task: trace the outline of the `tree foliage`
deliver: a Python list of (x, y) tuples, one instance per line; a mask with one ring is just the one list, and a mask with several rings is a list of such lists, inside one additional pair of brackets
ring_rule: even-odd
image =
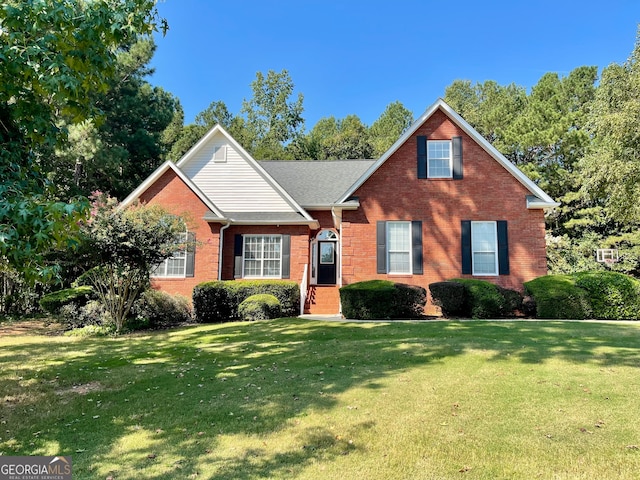
[(119, 208), (116, 199), (102, 194), (93, 197), (92, 212), (91, 218), (83, 224), (82, 230), (85, 252), (89, 252), (93, 267), (85, 274), (88, 281), (94, 288), (101, 302), (106, 308), (116, 326), (116, 332), (122, 329), (134, 303), (149, 284), (149, 271), (178, 249), (185, 247), (176, 241), (177, 234), (186, 230), (182, 219), (169, 214), (157, 206), (145, 206), (137, 205), (124, 209)]
[(257, 72), (256, 78), (251, 84), (253, 95), (250, 100), (244, 100), (242, 107), (242, 112), (246, 117), (245, 127), (248, 134), (245, 138), (245, 146), (256, 159), (282, 158), (285, 145), (300, 135), (304, 127), (303, 110), (303, 96), (300, 92), (295, 99), (291, 99), (294, 92), (294, 85), (287, 70), (283, 70), (279, 73), (270, 70), (265, 77), (261, 72)]
[(92, 117), (97, 108), (92, 102), (94, 92), (106, 92), (117, 67), (117, 48), (130, 43), (139, 35), (150, 34), (160, 22), (153, 0), (134, 0), (122, 2), (116, 0), (90, 1), (81, 0), (24, 2), (9, 0), (0, 7), (0, 254), (14, 266), (32, 277), (53, 277), (55, 269), (44, 264), (44, 254), (52, 248), (71, 248), (76, 244), (72, 234), (77, 231), (77, 222), (86, 214), (87, 202), (76, 200), (65, 203), (54, 201), (54, 193), (44, 174), (43, 167), (56, 148), (63, 148), (67, 141), (67, 131), (59, 125), (63, 117), (75, 124)]
[(590, 127), (594, 140), (593, 150), (584, 157), (582, 164), (584, 181), (582, 191), (592, 200), (604, 207), (604, 213), (608, 219), (634, 223), (640, 222), (640, 137), (640, 28), (634, 49), (627, 61), (623, 65), (612, 64), (603, 70), (593, 106), (589, 115)]
[(373, 123), (369, 129), (369, 136), (371, 145), (373, 149), (373, 157), (381, 157), (408, 129), (414, 121), (413, 114), (410, 110), (406, 109), (401, 102), (396, 101), (389, 104), (379, 118)]
[(153, 87), (144, 78), (152, 73), (148, 66), (156, 48), (152, 38), (144, 38), (127, 47), (122, 48), (118, 51), (115, 74), (109, 83), (107, 92), (94, 94), (94, 102), (101, 114), (91, 122), (69, 126), (69, 147), (57, 155), (57, 161), (50, 170), (56, 177), (54, 181), (60, 189), (84, 195), (97, 190), (107, 192), (122, 199), (149, 175), (162, 161), (166, 153), (167, 147), (162, 140), (163, 133), (173, 120), (176, 102), (173, 96), (159, 87)]

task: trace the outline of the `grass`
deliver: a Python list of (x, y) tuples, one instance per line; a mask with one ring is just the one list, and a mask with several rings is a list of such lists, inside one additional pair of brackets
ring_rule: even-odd
[(248, 479), (277, 478), (316, 479), (582, 479), (632, 479), (640, 469), (640, 323), (518, 322), (325, 323), (291, 319), (205, 326), (111, 338), (85, 338), (22, 336), (0, 337), (0, 452), (5, 455), (73, 455), (74, 479), (104, 478), (125, 479), (195, 478)]

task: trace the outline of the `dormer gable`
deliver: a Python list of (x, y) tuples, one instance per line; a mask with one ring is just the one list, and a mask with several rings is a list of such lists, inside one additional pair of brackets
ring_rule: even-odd
[(416, 178), (420, 179), (437, 178), (460, 180), (464, 179), (464, 156), (461, 137), (441, 138), (430, 139), (422, 135), (416, 135), (417, 131), (437, 112), (441, 112), (452, 122), (483, 149), (512, 176), (526, 188), (530, 194), (526, 199), (526, 207), (532, 209), (545, 209), (555, 207), (559, 205), (513, 164), (509, 161), (443, 100), (439, 99), (425, 111), (397, 141), (349, 188), (341, 198), (339, 202), (345, 202), (402, 146), (415, 137), (415, 144)]

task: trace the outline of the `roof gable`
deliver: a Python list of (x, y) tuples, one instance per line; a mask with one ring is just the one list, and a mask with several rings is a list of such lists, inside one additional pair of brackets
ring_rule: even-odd
[(431, 105), (389, 149), (346, 191), (339, 201), (343, 202), (349, 199), (362, 184), (369, 178), (430, 118), (436, 111), (440, 110), (454, 123), (466, 133), (530, 192), (538, 201), (527, 202), (528, 208), (547, 208), (554, 207), (559, 205), (521, 171), (507, 159), (443, 100), (439, 99)]
[(224, 218), (223, 214), (220, 210), (173, 162), (168, 160), (158, 167), (151, 175), (120, 203), (119, 208), (126, 208), (143, 195), (145, 191), (160, 179), (168, 170), (172, 170), (198, 197), (212, 212), (212, 217)]
[(184, 155), (177, 165), (192, 182), (198, 186), (202, 192), (224, 212), (300, 212), (306, 219), (311, 219), (293, 197), (279, 185), (259, 163), (220, 126), (216, 125)]

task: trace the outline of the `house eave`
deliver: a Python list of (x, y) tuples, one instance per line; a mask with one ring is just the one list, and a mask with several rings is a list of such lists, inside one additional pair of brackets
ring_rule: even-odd
[(528, 195), (526, 199), (526, 203), (527, 209), (543, 209), (545, 210), (555, 208), (561, 205), (559, 202), (541, 200), (541, 199), (537, 197), (532, 195)]
[(360, 204), (359, 200), (350, 200), (352, 201), (344, 202), (330, 203), (324, 204), (304, 205), (305, 210), (312, 211), (319, 211), (336, 209), (347, 210), (356, 210), (360, 208)]
[(232, 225), (253, 225), (262, 226), (301, 225), (306, 225), (312, 228), (319, 228), (319, 222), (312, 218), (306, 218), (306, 215), (296, 219), (275, 216), (271, 218), (265, 218), (270, 214), (266, 213), (255, 212), (252, 214), (263, 218), (242, 218), (242, 214), (236, 214), (227, 212), (226, 216), (219, 216), (212, 212), (208, 212), (203, 216), (203, 220), (210, 223), (222, 223)]

